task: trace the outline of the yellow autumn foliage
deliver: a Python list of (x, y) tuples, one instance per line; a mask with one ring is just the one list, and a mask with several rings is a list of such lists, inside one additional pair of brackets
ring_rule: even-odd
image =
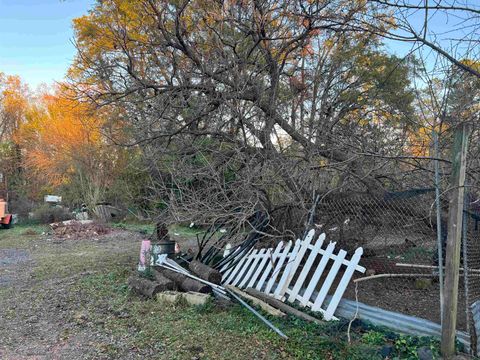
[(29, 170), (42, 177), (54, 186), (67, 182), (70, 174), (75, 171), (75, 166), (94, 167), (95, 159), (103, 144), (100, 130), (101, 120), (93, 115), (89, 106), (63, 96), (58, 93), (53, 95), (47, 93), (40, 96), (37, 102), (30, 107), (27, 113), (26, 120), (19, 129), (15, 138), (24, 151), (25, 163)]

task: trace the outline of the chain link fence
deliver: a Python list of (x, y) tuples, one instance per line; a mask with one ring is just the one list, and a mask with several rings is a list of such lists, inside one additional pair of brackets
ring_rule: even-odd
[[(343, 192), (331, 193), (319, 202), (315, 219), (316, 227), (327, 234), (327, 239), (334, 241), (351, 255), (357, 247), (362, 246), (364, 250), (361, 265), (367, 268), (367, 275), (372, 279), (358, 282), (358, 301), (376, 307), (426, 319), (441, 324), (440, 259), (444, 264), (446, 248), (451, 163), (441, 162), (437, 178), (435, 174), (434, 161), (429, 160), (409, 170), (408, 165), (398, 163), (390, 168), (398, 169), (396, 187), (381, 196), (362, 193)], [(471, 305), (477, 303), (480, 308), (480, 174), (479, 157), (477, 153), (478, 141), (471, 141), (468, 160), (463, 225), (458, 303), (457, 329), (470, 333), (474, 352), (477, 337)], [(352, 300), (356, 299), (355, 286), (351, 283), (344, 297)], [(451, 157), (446, 143), (443, 152), (443, 159)], [(436, 186), (438, 182), (439, 207), (436, 202)], [(443, 255), (439, 258), (439, 246)], [(399, 182), (398, 174), (402, 174)], [(478, 315), (480, 321), (480, 309)]]
[[(478, 330), (480, 324), (478, 312), (474, 310), (480, 306), (480, 202), (480, 169), (478, 166), (479, 159), (477, 151), (478, 143), (478, 132), (474, 132), (472, 138), (470, 146), (469, 157), (467, 160), (467, 169), (464, 206), (463, 218), (462, 253), (462, 266), (465, 270), (460, 272), (464, 289), (465, 303), (467, 322), (466, 329), (471, 335), (472, 349), (474, 353), (478, 352), (477, 342), (479, 337)], [(473, 318), (477, 318), (476, 323)]]
[[(393, 311), (428, 319), (435, 322), (440, 322), (440, 304), (438, 274), (437, 236), (435, 210), (435, 188), (426, 187), (392, 192), (381, 198), (364, 195), (356, 195), (334, 200), (322, 201), (318, 207), (317, 224), (326, 233), (329, 240), (334, 241), (351, 255), (357, 247), (362, 246), (364, 250), (361, 265), (367, 268), (367, 276), (372, 276), (371, 280), (358, 282), (358, 300), (366, 304)], [(347, 290), (346, 297), (355, 300), (353, 285)], [(462, 328), (465, 324), (464, 316), (460, 321)]]

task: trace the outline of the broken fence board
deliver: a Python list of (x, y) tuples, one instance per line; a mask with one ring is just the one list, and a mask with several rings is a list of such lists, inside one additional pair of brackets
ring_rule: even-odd
[[(366, 271), (366, 268), (360, 265), (357, 265), (356, 267), (356, 271), (363, 273)], [(333, 254), (329, 255), (332, 260), (336, 260), (337, 256), (337, 255), (333, 253)], [(348, 266), (349, 262), (349, 260), (344, 259), (342, 262), (342, 264)], [(320, 249), (319, 254), (324, 255), (324, 254), (326, 250)], [(313, 246), (311, 245), (310, 244), (309, 249), (313, 249)]]
[[(252, 249), (243, 249), (239, 250), (238, 245), (236, 248), (232, 249), (230, 253), (227, 257), (231, 256), (231, 260), (222, 265), (219, 271), (226, 276), (228, 276), (228, 273), (231, 272), (236, 265), (244, 256), (248, 255), (251, 250)], [(233, 266), (231, 265), (234, 264)]]
[(237, 265), (233, 267), (233, 269), (230, 273), (228, 277), (223, 281), (221, 281), (225, 284), (230, 284), (230, 283), (235, 277), (237, 273), (242, 267), (247, 260), (249, 254), (248, 254), (242, 258), (237, 264)]
[[(266, 262), (269, 258), (269, 253), (270, 253), (272, 249), (268, 249), (262, 249), (260, 252), (262, 255), (260, 262), (255, 272), (246, 286), (247, 287), (253, 287), (254, 284), (260, 275), (262, 270), (265, 266)], [(262, 250), (266, 250), (263, 253)]]
[(337, 258), (334, 262), (326, 278), (316, 299), (312, 308), (313, 311), (318, 311), (323, 303), (327, 295), (330, 288), (333, 283), (338, 272), (342, 264), (343, 259), (347, 256), (347, 252), (341, 249)]
[(245, 292), (236, 287), (235, 287), (231, 285), (227, 285), (226, 288), (234, 292), (238, 295), (249, 301), (255, 305), (259, 306), (260, 308), (269, 314), (273, 316), (282, 317), (286, 315), (286, 314), (279, 309), (274, 307), (261, 299)]
[(247, 270), (250, 266), (253, 260), (255, 259), (254, 256), (258, 251), (257, 249), (254, 249), (251, 254), (251, 255), (246, 258), (246, 261), (243, 266), (240, 270), (237, 275), (231, 283), (231, 285), (232, 285), (236, 286), (240, 281), (243, 277)]
[(292, 281), (297, 270), (300, 264), (303, 259), (308, 248), (316, 232), (312, 229), (308, 233), (304, 240), (300, 241), (300, 246), (297, 253), (291, 252), (294, 254), (294, 258), (291, 262), (291, 267), (285, 270), (286, 275), (286, 279), (284, 283), (279, 290), (277, 294), (277, 299), (283, 299), (285, 294), (287, 291), (291, 282)]
[(243, 288), (252, 277), (253, 274), (257, 267), (258, 262), (259, 262), (264, 255), (266, 251), (266, 249), (260, 249), (257, 254), (258, 255), (253, 256), (253, 261), (250, 266), (250, 268), (238, 286)]
[(245, 292), (262, 300), (274, 307), (279, 309), (284, 312), (288, 313), (295, 316), (307, 321), (316, 323), (317, 324), (322, 324), (321, 320), (320, 320), (298, 310), (269, 295), (252, 288), (246, 288)]

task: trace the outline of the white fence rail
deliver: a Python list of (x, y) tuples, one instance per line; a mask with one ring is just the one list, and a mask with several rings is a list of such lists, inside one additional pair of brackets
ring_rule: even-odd
[[(336, 243), (330, 242), (324, 249), (325, 234), (321, 234), (313, 245), (314, 230), (310, 230), (304, 240), (289, 241), (286, 245), (281, 241), (275, 249), (253, 249), (234, 266), (229, 268), (224, 267), (220, 270), (223, 276), (222, 285), (232, 285), (241, 288), (251, 287), (271, 295), (280, 300), (292, 302), (296, 301), (303, 306), (309, 307), (314, 311), (320, 311), (326, 320), (336, 319), (333, 315), (355, 271), (364, 273), (366, 269), (358, 264), (364, 251), (361, 247), (357, 249), (351, 258), (347, 260), (347, 252), (341, 249), (335, 254)], [(331, 289), (333, 293), (329, 305), (323, 308), (323, 303)], [(320, 281), (322, 281), (318, 294), (312, 299), (314, 292), (319, 285)], [(338, 278), (336, 289), (331, 288)], [(317, 264), (315, 269), (313, 264)]]

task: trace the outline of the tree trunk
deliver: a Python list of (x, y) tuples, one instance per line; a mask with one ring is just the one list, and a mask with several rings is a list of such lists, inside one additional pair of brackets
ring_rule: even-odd
[(128, 279), (128, 283), (129, 287), (137, 293), (144, 296), (148, 298), (152, 298), (158, 293), (167, 290), (171, 290), (166, 283), (160, 283), (136, 276), (133, 276)]
[(175, 289), (175, 285), (173, 281), (160, 273), (156, 271), (153, 272), (155, 279), (155, 281), (162, 286), (162, 291), (173, 290)]
[(202, 279), (203, 279), (215, 284), (220, 284), (222, 279), (222, 276), (220, 272), (196, 260), (192, 260), (189, 265), (189, 268), (192, 272), (194, 274)]
[(154, 270), (160, 274), (160, 275), (165, 277), (173, 281), (178, 289), (186, 292), (190, 291), (202, 293), (211, 293), (212, 291), (211, 286), (204, 284), (199, 281), (195, 280), (184, 275), (168, 269), (155, 267)]

